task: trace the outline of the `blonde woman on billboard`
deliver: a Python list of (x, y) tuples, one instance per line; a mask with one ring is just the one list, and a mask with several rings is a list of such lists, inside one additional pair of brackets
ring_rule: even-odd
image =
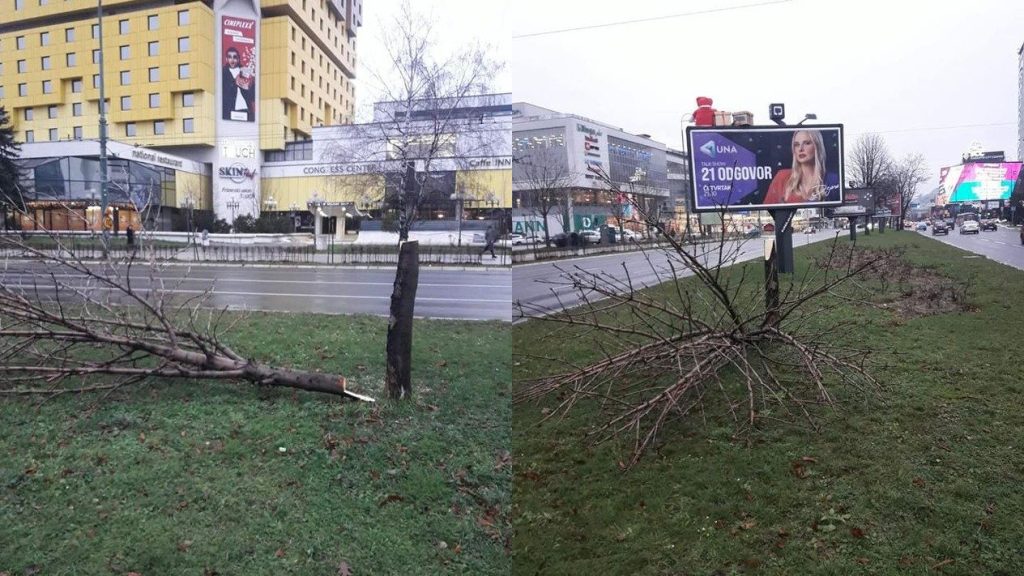
[(826, 173), (825, 167), (826, 157), (825, 147), (820, 131), (814, 130), (799, 130), (794, 133), (791, 144), (792, 160), (792, 168), (780, 170), (773, 179), (764, 200), (764, 204), (780, 204), (817, 202), (834, 199), (828, 197), (832, 191), (838, 191), (838, 177), (832, 173)]

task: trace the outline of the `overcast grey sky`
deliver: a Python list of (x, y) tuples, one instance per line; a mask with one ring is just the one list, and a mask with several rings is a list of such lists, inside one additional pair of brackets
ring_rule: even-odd
[[(599, 120), (634, 133), (646, 133), (674, 148), (681, 148), (680, 117), (694, 110), (696, 96), (711, 96), (719, 110), (752, 110), (757, 124), (768, 124), (768, 103), (785, 102), (788, 121), (795, 122), (809, 112), (817, 113), (819, 123), (844, 123), (848, 149), (862, 132), (880, 132), (896, 157), (912, 151), (924, 154), (933, 177), (918, 192), (937, 186), (939, 166), (957, 164), (972, 141), (980, 141), (986, 150), (1004, 150), (1009, 160), (1017, 157), (1018, 51), (1024, 41), (1024, 0), (972, 0), (968, 2), (909, 0), (633, 0), (518, 0), (508, 14), (510, 39), (507, 44), (514, 99)], [(548, 31), (720, 9), (716, 12), (539, 35)], [(438, 2), (446, 6), (474, 5), (466, 2)]]
[[(507, 92), (511, 90), (510, 71), (508, 64), (511, 30), (508, 19), (510, 15), (508, 0), (413, 0), (412, 4), (415, 10), (425, 15), (433, 21), (438, 54), (448, 54), (472, 44), (478, 43), (487, 46), (495, 59), (506, 63), (505, 69), (494, 81), (494, 92)], [(400, 8), (401, 0), (363, 0), (364, 24), (357, 35), (357, 76), (355, 81), (357, 105), (363, 112), (377, 100), (378, 90), (370, 70), (383, 70), (389, 68), (382, 43), (383, 31), (392, 28), (394, 19)]]

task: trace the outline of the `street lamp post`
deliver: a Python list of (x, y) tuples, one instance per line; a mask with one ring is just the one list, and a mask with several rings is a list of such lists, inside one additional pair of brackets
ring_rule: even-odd
[(462, 225), (464, 206), (465, 201), (471, 197), (466, 194), (464, 184), (460, 184), (456, 192), (452, 193), (450, 198), (456, 203), (458, 230), (457, 246), (461, 246), (461, 241)]
[(231, 220), (231, 228), (234, 232), (235, 218), (235, 212), (240, 206), (240, 202), (236, 199), (231, 199), (226, 203), (226, 207), (231, 210), (232, 217)]
[(102, 0), (98, 0), (97, 5), (98, 33), (97, 38), (99, 45), (98, 54), (99, 98), (99, 133), (100, 155), (100, 183), (102, 254), (104, 259), (108, 259), (109, 251), (109, 233), (103, 220), (106, 215), (108, 207), (108, 194), (109, 176), (107, 158), (107, 125), (106, 110), (103, 42), (103, 13)]

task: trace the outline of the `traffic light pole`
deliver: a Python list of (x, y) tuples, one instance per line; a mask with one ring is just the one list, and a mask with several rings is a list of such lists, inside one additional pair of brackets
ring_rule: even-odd
[(105, 260), (109, 255), (109, 232), (106, 225), (106, 219), (109, 202), (108, 195), (109, 175), (107, 157), (107, 116), (105, 93), (105, 89), (103, 41), (103, 30), (102, 26), (103, 16), (102, 0), (98, 0), (97, 4), (99, 55), (99, 91), (100, 99), (99, 108), (100, 177), (100, 188), (101, 204), (100, 219), (102, 242), (102, 255)]

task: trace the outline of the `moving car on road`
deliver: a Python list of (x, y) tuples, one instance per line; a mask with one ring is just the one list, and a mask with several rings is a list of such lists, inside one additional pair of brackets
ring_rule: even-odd
[(960, 234), (969, 234), (971, 233), (976, 234), (980, 233), (980, 226), (978, 220), (965, 220), (960, 226)]
[(932, 235), (944, 234), (947, 235), (949, 234), (949, 226), (946, 221), (942, 220), (935, 220), (932, 225)]
[(919, 222), (916, 226), (916, 230), (921, 231), (927, 231), (928, 226), (926, 222)]
[(988, 230), (993, 231), (997, 231), (997, 220), (990, 218), (981, 220), (980, 228), (982, 231)]

